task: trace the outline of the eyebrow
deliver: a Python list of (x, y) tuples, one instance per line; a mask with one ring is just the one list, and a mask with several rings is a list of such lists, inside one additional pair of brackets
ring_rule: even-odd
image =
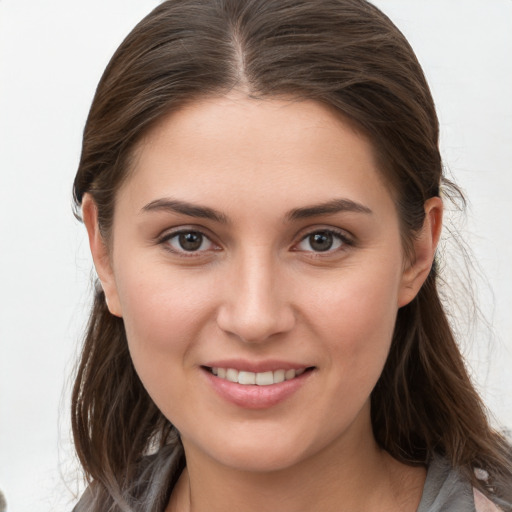
[[(202, 218), (212, 220), (226, 225), (229, 221), (226, 215), (212, 208), (198, 205), (184, 201), (170, 198), (162, 198), (150, 202), (142, 208), (142, 212), (164, 211), (186, 215), (192, 217)], [(342, 198), (344, 199), (335, 199), (322, 203), (294, 209), (287, 213), (286, 218), (290, 221), (298, 220), (317, 216), (333, 214), (344, 212), (350, 212), (368, 214), (373, 214), (372, 210), (361, 204), (351, 200)]]
[(333, 214), (344, 212), (350, 212), (367, 214), (371, 215), (373, 213), (371, 209), (361, 204), (351, 200), (342, 198), (344, 199), (336, 199), (323, 203), (294, 209), (289, 212), (287, 216), (289, 220), (298, 220), (317, 216)]
[(227, 216), (211, 208), (197, 205), (184, 201), (168, 198), (163, 198), (152, 201), (143, 207), (142, 211), (146, 212), (157, 211), (164, 211), (181, 214), (193, 217), (208, 219), (224, 224), (228, 222)]

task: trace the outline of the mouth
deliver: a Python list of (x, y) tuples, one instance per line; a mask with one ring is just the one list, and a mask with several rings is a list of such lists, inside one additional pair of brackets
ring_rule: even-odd
[(249, 386), (269, 386), (298, 378), (305, 373), (313, 370), (314, 367), (291, 369), (277, 369), (272, 371), (256, 372), (238, 370), (233, 368), (215, 367), (208, 367), (207, 365), (204, 369), (220, 379), (239, 384)]

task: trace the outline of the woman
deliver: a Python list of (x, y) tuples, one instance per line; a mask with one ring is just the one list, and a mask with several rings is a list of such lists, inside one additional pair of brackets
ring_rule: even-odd
[(363, 0), (170, 0), (160, 5), (131, 32), (113, 57), (100, 82), (85, 129), (82, 155), (74, 186), (76, 204), (86, 226), (99, 281), (73, 394), (73, 428), (77, 452), (91, 484), (75, 510), (135, 510), (176, 511), (280, 509), (285, 511), (376, 510), (510, 510), (512, 461), (510, 445), (488, 425), (484, 408), (469, 379), (436, 290), (435, 252), (442, 225), (441, 186), (456, 189), (443, 178), (438, 143), (438, 122), (429, 89), (413, 51), (397, 28), (377, 9)]

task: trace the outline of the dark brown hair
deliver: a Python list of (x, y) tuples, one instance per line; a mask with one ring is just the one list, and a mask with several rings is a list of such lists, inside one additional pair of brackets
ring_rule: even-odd
[[(139, 141), (157, 121), (199, 97), (225, 94), (237, 87), (253, 98), (280, 96), (318, 101), (331, 106), (355, 124), (373, 143), (384, 176), (394, 194), (401, 221), (405, 249), (423, 224), (425, 199), (440, 195), (441, 186), (451, 186), (443, 177), (438, 142), (438, 122), (431, 94), (418, 61), (403, 35), (384, 14), (365, 0), (171, 0), (162, 3), (131, 32), (113, 56), (97, 88), (84, 132), (82, 155), (73, 188), (77, 215), (85, 192), (91, 194), (98, 208), (100, 231), (108, 243), (116, 192), (130, 171), (130, 158)], [(437, 273), (435, 264), (415, 300), (399, 310), (391, 349), (385, 368), (372, 394), (372, 423), (377, 442), (398, 460), (411, 464), (427, 464), (435, 452), (444, 456), (489, 497), (512, 501), (510, 488), (506, 483), (512, 481), (511, 451), (504, 439), (489, 426), (484, 407), (471, 383), (436, 290)], [(146, 393), (131, 363), (122, 319), (110, 315), (102, 291), (97, 289), (73, 391), (72, 422), (76, 450), (91, 484), (88, 492), (99, 510), (157, 510), (167, 501), (172, 482), (185, 463), (178, 435)], [(144, 494), (142, 481), (149, 478), (171, 483), (159, 494)], [(484, 468), (490, 475), (487, 485), (474, 477), (474, 467)]]

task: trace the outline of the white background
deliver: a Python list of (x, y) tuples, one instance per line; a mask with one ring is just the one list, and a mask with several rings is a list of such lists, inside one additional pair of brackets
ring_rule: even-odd
[[(78, 479), (69, 438), (69, 380), (90, 297), (90, 262), (83, 228), (71, 215), (71, 186), (79, 157), (81, 133), (96, 84), (112, 53), (134, 24), (157, 4), (157, 0), (102, 0), (74, 1), (0, 0), (0, 485), (7, 497), (10, 512), (71, 510)], [(481, 307), (492, 329), (481, 322), (474, 327), (472, 341), (466, 320), (472, 311), (456, 318), (473, 375), (489, 407), (502, 425), (512, 426), (512, 231), (512, 0), (380, 0), (375, 2), (392, 18), (409, 39), (423, 65), (431, 85), (441, 121), (443, 154), (447, 168), (468, 194), (470, 205), (461, 237), (477, 258), (482, 272), (473, 272)], [(468, 295), (452, 276), (455, 300), (464, 303)], [(447, 266), (459, 259), (448, 243)]]

